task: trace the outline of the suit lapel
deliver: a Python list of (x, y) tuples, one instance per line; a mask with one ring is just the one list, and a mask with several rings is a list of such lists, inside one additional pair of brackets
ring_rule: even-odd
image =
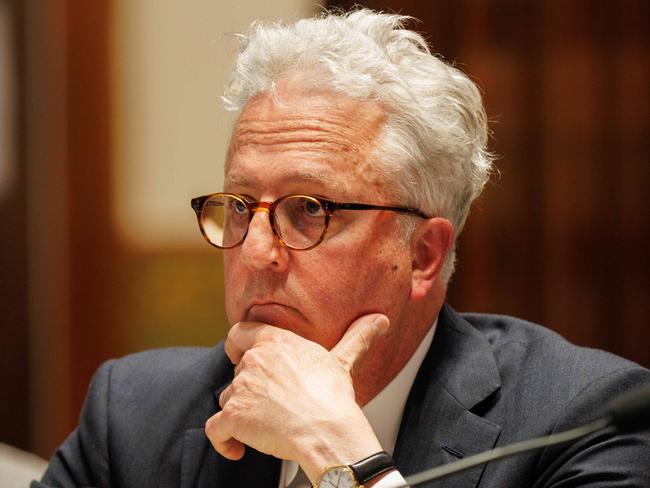
[[(487, 341), (483, 336), (446, 305), (441, 311), (433, 343), (418, 373), (405, 408), (395, 449), (394, 456), (402, 474), (406, 476), (493, 448), (498, 438), (501, 427), (477, 414), (481, 404), (500, 388), (500, 378), (494, 357)], [(426, 486), (462, 487), (467, 488), (476, 486), (483, 471), (481, 466)]]
[[(245, 455), (240, 461), (231, 461), (218, 454), (213, 448), (202, 427), (185, 430), (181, 464), (181, 479), (180, 488), (222, 488), (242, 486), (277, 488), (279, 480), (281, 462), (274, 458), (247, 447)], [(218, 398), (221, 392), (231, 382), (231, 376), (227, 382), (213, 392), (217, 400), (213, 412), (205, 418), (219, 411)]]
[(217, 473), (215, 472), (216, 462), (209, 455), (209, 442), (205, 434), (203, 429), (199, 428), (189, 429), (185, 432), (181, 465), (181, 479), (180, 488), (193, 488), (205, 483), (206, 478), (216, 481), (213, 486), (220, 486), (216, 484)]

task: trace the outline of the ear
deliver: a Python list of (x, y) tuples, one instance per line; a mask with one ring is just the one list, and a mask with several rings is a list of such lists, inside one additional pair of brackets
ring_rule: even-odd
[(434, 284), (442, 269), (445, 258), (454, 241), (454, 230), (451, 222), (443, 218), (434, 218), (426, 221), (414, 232), (412, 247), (413, 245), (411, 300), (418, 301), (425, 297)]

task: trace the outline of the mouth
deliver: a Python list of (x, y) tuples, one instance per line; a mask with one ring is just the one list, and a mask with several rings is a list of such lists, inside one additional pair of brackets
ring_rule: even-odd
[(298, 310), (290, 306), (274, 302), (265, 302), (261, 303), (256, 303), (249, 307), (246, 313), (245, 320), (253, 322), (260, 322), (290, 330), (294, 330), (297, 324), (303, 324), (307, 322), (306, 317)]

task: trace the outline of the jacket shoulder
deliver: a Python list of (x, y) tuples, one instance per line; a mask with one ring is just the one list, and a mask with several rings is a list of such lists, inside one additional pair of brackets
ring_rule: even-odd
[(94, 381), (106, 381), (106, 399), (114, 415), (124, 417), (118, 425), (130, 424), (134, 418), (165, 418), (169, 426), (182, 419), (191, 422), (195, 417), (194, 412), (200, 417), (194, 420), (202, 425), (204, 413), (214, 410), (214, 392), (229, 382), (232, 377), (232, 367), (223, 350), (223, 343), (211, 348), (172, 348), (153, 350), (133, 354), (105, 363), (98, 372)]
[[(498, 369), (501, 385), (492, 397), (473, 411), (501, 426), (498, 446), (571, 429), (586, 424), (604, 416), (613, 400), (638, 389), (650, 387), (650, 371), (633, 362), (610, 353), (573, 344), (554, 332), (541, 326), (509, 316), (474, 314), (462, 314), (461, 318), (485, 339), (484, 343), (490, 348)], [(508, 485), (519, 486), (583, 486), (594, 480), (620, 480), (626, 486), (647, 486), (649, 474), (647, 460), (650, 455), (650, 435), (649, 431), (617, 434), (613, 431), (604, 431), (576, 442), (549, 447), (541, 451), (528, 453), (487, 467), (483, 476), (484, 486), (497, 486), (508, 480)], [(603, 482), (602, 486), (620, 486)]]
[[(522, 412), (535, 413), (537, 420), (526, 425), (545, 425), (548, 433), (559, 428), (575, 426), (571, 422), (592, 420), (605, 413), (610, 402), (623, 394), (650, 383), (650, 371), (633, 362), (605, 351), (575, 345), (549, 329), (517, 318), (498, 315), (462, 314), (462, 318), (484, 337), (491, 350), (496, 362), (501, 381), (499, 420), (506, 423), (506, 419), (521, 416)], [(545, 432), (532, 432), (529, 434), (539, 434)]]
[(500, 363), (504, 367), (508, 362), (521, 363), (529, 363), (531, 367), (535, 365), (543, 365), (552, 372), (567, 368), (573, 373), (567, 378), (595, 378), (621, 370), (632, 369), (644, 369), (636, 363), (602, 350), (579, 346), (570, 342), (557, 333), (545, 327), (512, 316), (469, 313), (465, 313), (460, 316), (472, 325), (489, 343), (496, 357), (501, 359)]
[(180, 473), (180, 461), (185, 433), (190, 429), (202, 429), (206, 421), (218, 408), (215, 396), (216, 389), (226, 385), (232, 375), (232, 367), (223, 350), (223, 343), (211, 348), (173, 348), (147, 351), (108, 361), (101, 365), (93, 377), (81, 414), (78, 427), (54, 454), (43, 480), (46, 486), (177, 486)]
[(223, 342), (212, 348), (190, 347), (179, 347), (149, 350), (132, 354), (106, 362), (110, 370), (111, 383), (125, 390), (146, 388), (152, 393), (162, 394), (166, 391), (181, 386), (185, 389), (195, 387), (210, 387), (222, 381), (227, 381), (232, 367), (223, 350)]

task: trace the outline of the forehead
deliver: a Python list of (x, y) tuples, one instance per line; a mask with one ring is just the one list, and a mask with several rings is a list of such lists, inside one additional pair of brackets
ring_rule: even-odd
[(306, 92), (292, 86), (282, 85), (273, 94), (266, 92), (254, 97), (245, 107), (233, 131), (226, 166), (225, 184), (249, 186), (269, 180), (278, 184), (327, 184), (333, 188), (345, 186), (344, 181), (352, 179), (361, 183), (376, 186), (381, 177), (370, 156), (375, 146), (386, 117), (385, 112), (379, 103), (372, 101), (358, 100), (331, 92)]

